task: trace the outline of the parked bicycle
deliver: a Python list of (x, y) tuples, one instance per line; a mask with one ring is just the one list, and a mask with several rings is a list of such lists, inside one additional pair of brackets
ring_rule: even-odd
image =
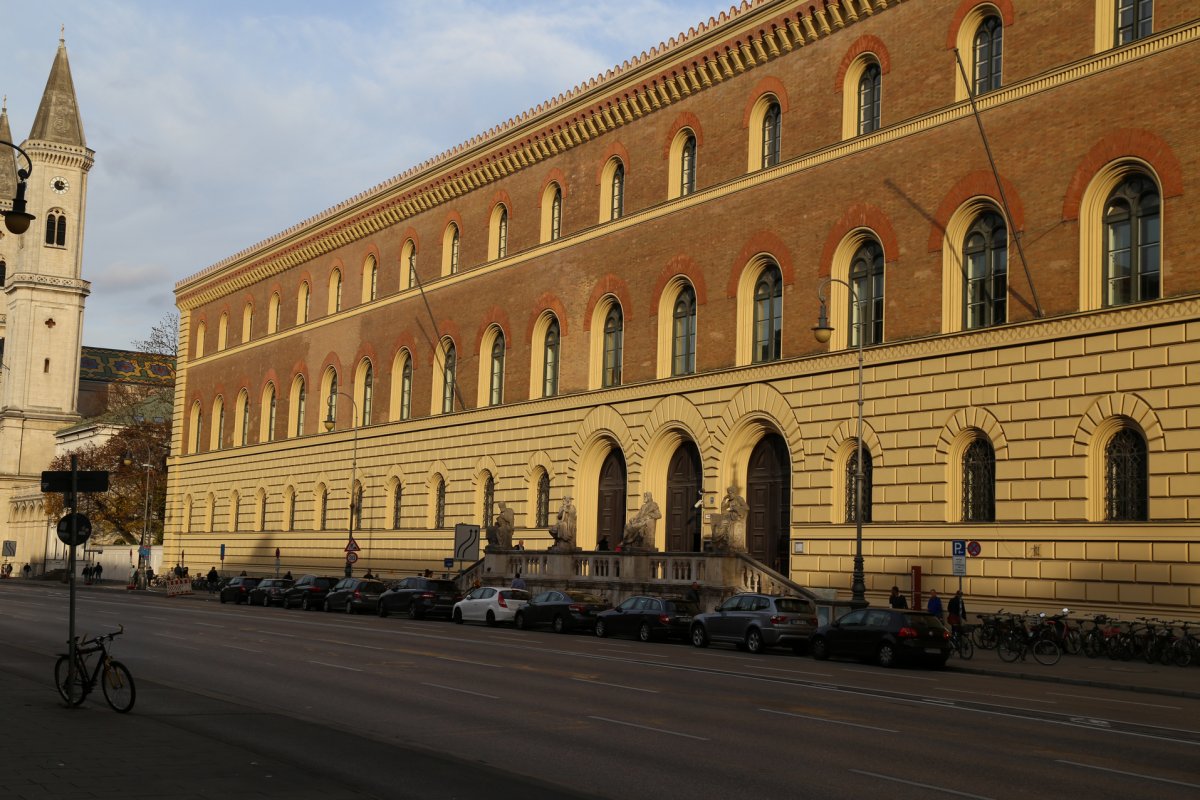
[(971, 636), (964, 628), (951, 629), (951, 635), (949, 640), (951, 648), (951, 653), (964, 660), (969, 660), (974, 656), (975, 647)]
[[(64, 701), (73, 706), (79, 706), (99, 681), (108, 704), (119, 713), (125, 713), (132, 709), (136, 696), (135, 686), (129, 670), (120, 662), (111, 657), (105, 642), (111, 643), (115, 637), (123, 633), (123, 625), (118, 631), (88, 639), (76, 638), (74, 674), (70, 669), (70, 654), (61, 654), (55, 666), (55, 684)], [(89, 666), (89, 656), (99, 653), (99, 657)]]
[(1031, 651), (1039, 663), (1049, 666), (1058, 663), (1062, 655), (1062, 648), (1051, 638), (1042, 638), (1039, 628), (1043, 618), (1039, 618), (1039, 626), (1031, 626), (1027, 620), (1022, 620), (1000, 639), (997, 649), (1000, 658), (1007, 662), (1013, 662), (1019, 659), (1024, 660)]

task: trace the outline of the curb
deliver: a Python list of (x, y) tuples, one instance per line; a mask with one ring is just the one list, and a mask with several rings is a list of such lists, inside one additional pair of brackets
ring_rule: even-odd
[(1194, 699), (1200, 699), (1200, 691), (1141, 685), (1071, 677), (1067, 676), (1024, 672), (1012, 672), (999, 669), (991, 669), (984, 667), (967, 667), (955, 665), (946, 667), (950, 670), (964, 673), (1079, 686), (1158, 695)]

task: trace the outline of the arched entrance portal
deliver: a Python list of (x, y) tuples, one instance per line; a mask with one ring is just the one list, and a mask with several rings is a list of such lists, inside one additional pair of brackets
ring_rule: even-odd
[(747, 528), (747, 547), (749, 555), (787, 576), (788, 564), (787, 544), (790, 526), (790, 459), (785, 441), (778, 434), (768, 434), (757, 443), (749, 459), (747, 474), (747, 502), (749, 506), (749, 516)]
[(612, 549), (622, 540), (626, 511), (626, 490), (627, 484), (626, 465), (621, 451), (614, 448), (608, 453), (600, 470), (597, 497), (597, 549)]
[(699, 552), (701, 548), (701, 519), (702, 509), (696, 507), (696, 501), (701, 496), (702, 476), (700, 454), (694, 442), (686, 441), (675, 450), (668, 467), (666, 505), (666, 550), (680, 552)]

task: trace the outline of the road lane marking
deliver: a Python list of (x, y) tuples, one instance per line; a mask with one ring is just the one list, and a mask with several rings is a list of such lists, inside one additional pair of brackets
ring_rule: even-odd
[(832, 673), (813, 672), (809, 671), (791, 669), (787, 669), (753, 665), (748, 665), (748, 669), (764, 671), (781, 672), (787, 674), (817, 677), (833, 677)]
[(163, 633), (159, 632), (155, 632), (153, 635), (164, 638), (168, 638), (183, 641), (190, 641), (193, 639), (190, 637), (186, 637)]
[(335, 668), (351, 671), (364, 672), (361, 669), (349, 667), (343, 665), (333, 664), (325, 662), (315, 661), (309, 660), (307, 663), (315, 664)]
[(1200, 789), (1200, 784), (1190, 783), (1143, 774), (1119, 770), (1061, 759), (1057, 759), (1058, 763), (1117, 774), (1140, 779), (1145, 779), (1191, 788)]
[(497, 696), (468, 690), (434, 683), (423, 683), (422, 685), (475, 696), (491, 699), (501, 699)]
[(570, 679), (572, 680), (596, 685), (600, 685), (648, 693), (660, 693), (656, 690), (642, 688), (619, 684), (574, 677)]
[[(892, 671), (887, 673), (887, 678), (900, 677), (913, 680), (917, 680), (931, 682), (939, 682), (937, 678), (924, 677)], [(853, 668), (846, 668), (844, 671), (879, 676), (883, 674), (881, 670), (875, 669), (874, 670)]]
[(216, 624), (200, 622), (195, 622), (192, 624), (199, 626), (218, 628), (224, 628), (228, 626)]
[(504, 665), (493, 664), (448, 656), (434, 654), (430, 654), (431, 657), (441, 660), (449, 661), (455, 663), (460, 663), (476, 665), (496, 669), (507, 669)]
[(709, 741), (708, 738), (680, 732), (664, 729), (623, 721), (597, 716), (588, 715), (590, 716), (587, 718), (658, 733), (663, 733), (696, 740), (705, 741)]
[(867, 729), (881, 732), (898, 733), (896, 730), (822, 717), (800, 714), (773, 709), (759, 708), (759, 711), (767, 713), (810, 720)]
[(228, 644), (223, 647), (230, 649), (234, 649), (254, 653), (263, 653), (264, 651), (256, 649), (242, 647), (234, 645), (228, 645)]
[(1011, 699), (1026, 702), (1031, 702), (1049, 704), (1057, 704), (1057, 701), (1044, 700), (1017, 696), (1001, 695), (985, 692), (978, 692), (967, 690), (949, 688), (945, 688), (941, 691), (981, 695), (992, 698)]
[(152, 616), (147, 615), (144, 619), (159, 621), (173, 621), (169, 618)]
[(975, 800), (994, 800), (986, 796), (978, 795), (962, 792), (939, 786), (911, 781), (891, 776), (855, 769), (849, 769), (850, 772), (862, 775), (895, 782), (916, 787), (928, 789), (957, 796), (971, 798)]
[(1111, 699), (1071, 694), (1052, 692), (1046, 692), (1050, 695), (1080, 699), (1084, 699), (1096, 702), (1101, 702), (1134, 705), (1155, 708), (1174, 710), (1182, 710), (1182, 707), (1177, 706)]

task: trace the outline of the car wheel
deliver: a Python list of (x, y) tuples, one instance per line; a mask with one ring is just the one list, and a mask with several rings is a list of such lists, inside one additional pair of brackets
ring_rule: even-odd
[(653, 638), (653, 634), (649, 624), (644, 622), (639, 628), (638, 637), (642, 642), (650, 642)]
[(327, 598), (323, 603), (323, 610), (327, 613), (331, 613), (334, 609), (329, 600)]
[(418, 607), (415, 603), (410, 603), (408, 610), (408, 617), (413, 620), (417, 620), (421, 619), (422, 615)]
[(264, 595), (262, 601), (263, 607), (270, 607), (270, 598), (268, 595)]
[(306, 611), (311, 610), (311, 604), (309, 598), (306, 596), (301, 599), (301, 610)]
[(604, 620), (598, 619), (595, 624), (594, 628), (594, 632), (597, 637), (603, 638), (607, 636), (608, 632)]
[(219, 602), (224, 605), (227, 601), (224, 595), (220, 595), (219, 598)]
[(709, 638), (703, 626), (701, 625), (694, 625), (691, 630), (691, 641), (694, 646), (700, 648), (707, 647), (709, 643)]
[(815, 637), (811, 640), (810, 647), (810, 652), (813, 658), (817, 660), (827, 660), (830, 656), (829, 647), (827, 641), (822, 637)]
[[(452, 621), (456, 624), (463, 624), (464, 620), (462, 614), (461, 609), (455, 608), (452, 613)], [(489, 624), (491, 624), (492, 618), (491, 612), (489, 610)]]
[(486, 616), (486, 624), (491, 627), (495, 627), (497, 625), (497, 621), (495, 615), (493, 611), (489, 610)]
[(751, 628), (747, 633), (745, 637), (745, 646), (746, 650), (753, 654), (759, 654), (763, 652), (764, 648), (762, 636), (761, 632), (755, 628)]
[(382, 601), (378, 604), (377, 613), (379, 617), (384, 618), (388, 616), (388, 609)]
[(514, 618), (514, 626), (519, 630), (526, 630), (526, 618), (524, 614), (518, 611)]
[(352, 604), (348, 601), (345, 607), (345, 613), (348, 615), (353, 615), (354, 611)]
[(888, 642), (884, 642), (880, 646), (877, 652), (877, 661), (880, 666), (887, 668), (896, 666), (897, 660), (897, 654), (894, 645)]
[(562, 614), (555, 616), (552, 626), (555, 633), (566, 633), (568, 630), (567, 622), (564, 616)]

